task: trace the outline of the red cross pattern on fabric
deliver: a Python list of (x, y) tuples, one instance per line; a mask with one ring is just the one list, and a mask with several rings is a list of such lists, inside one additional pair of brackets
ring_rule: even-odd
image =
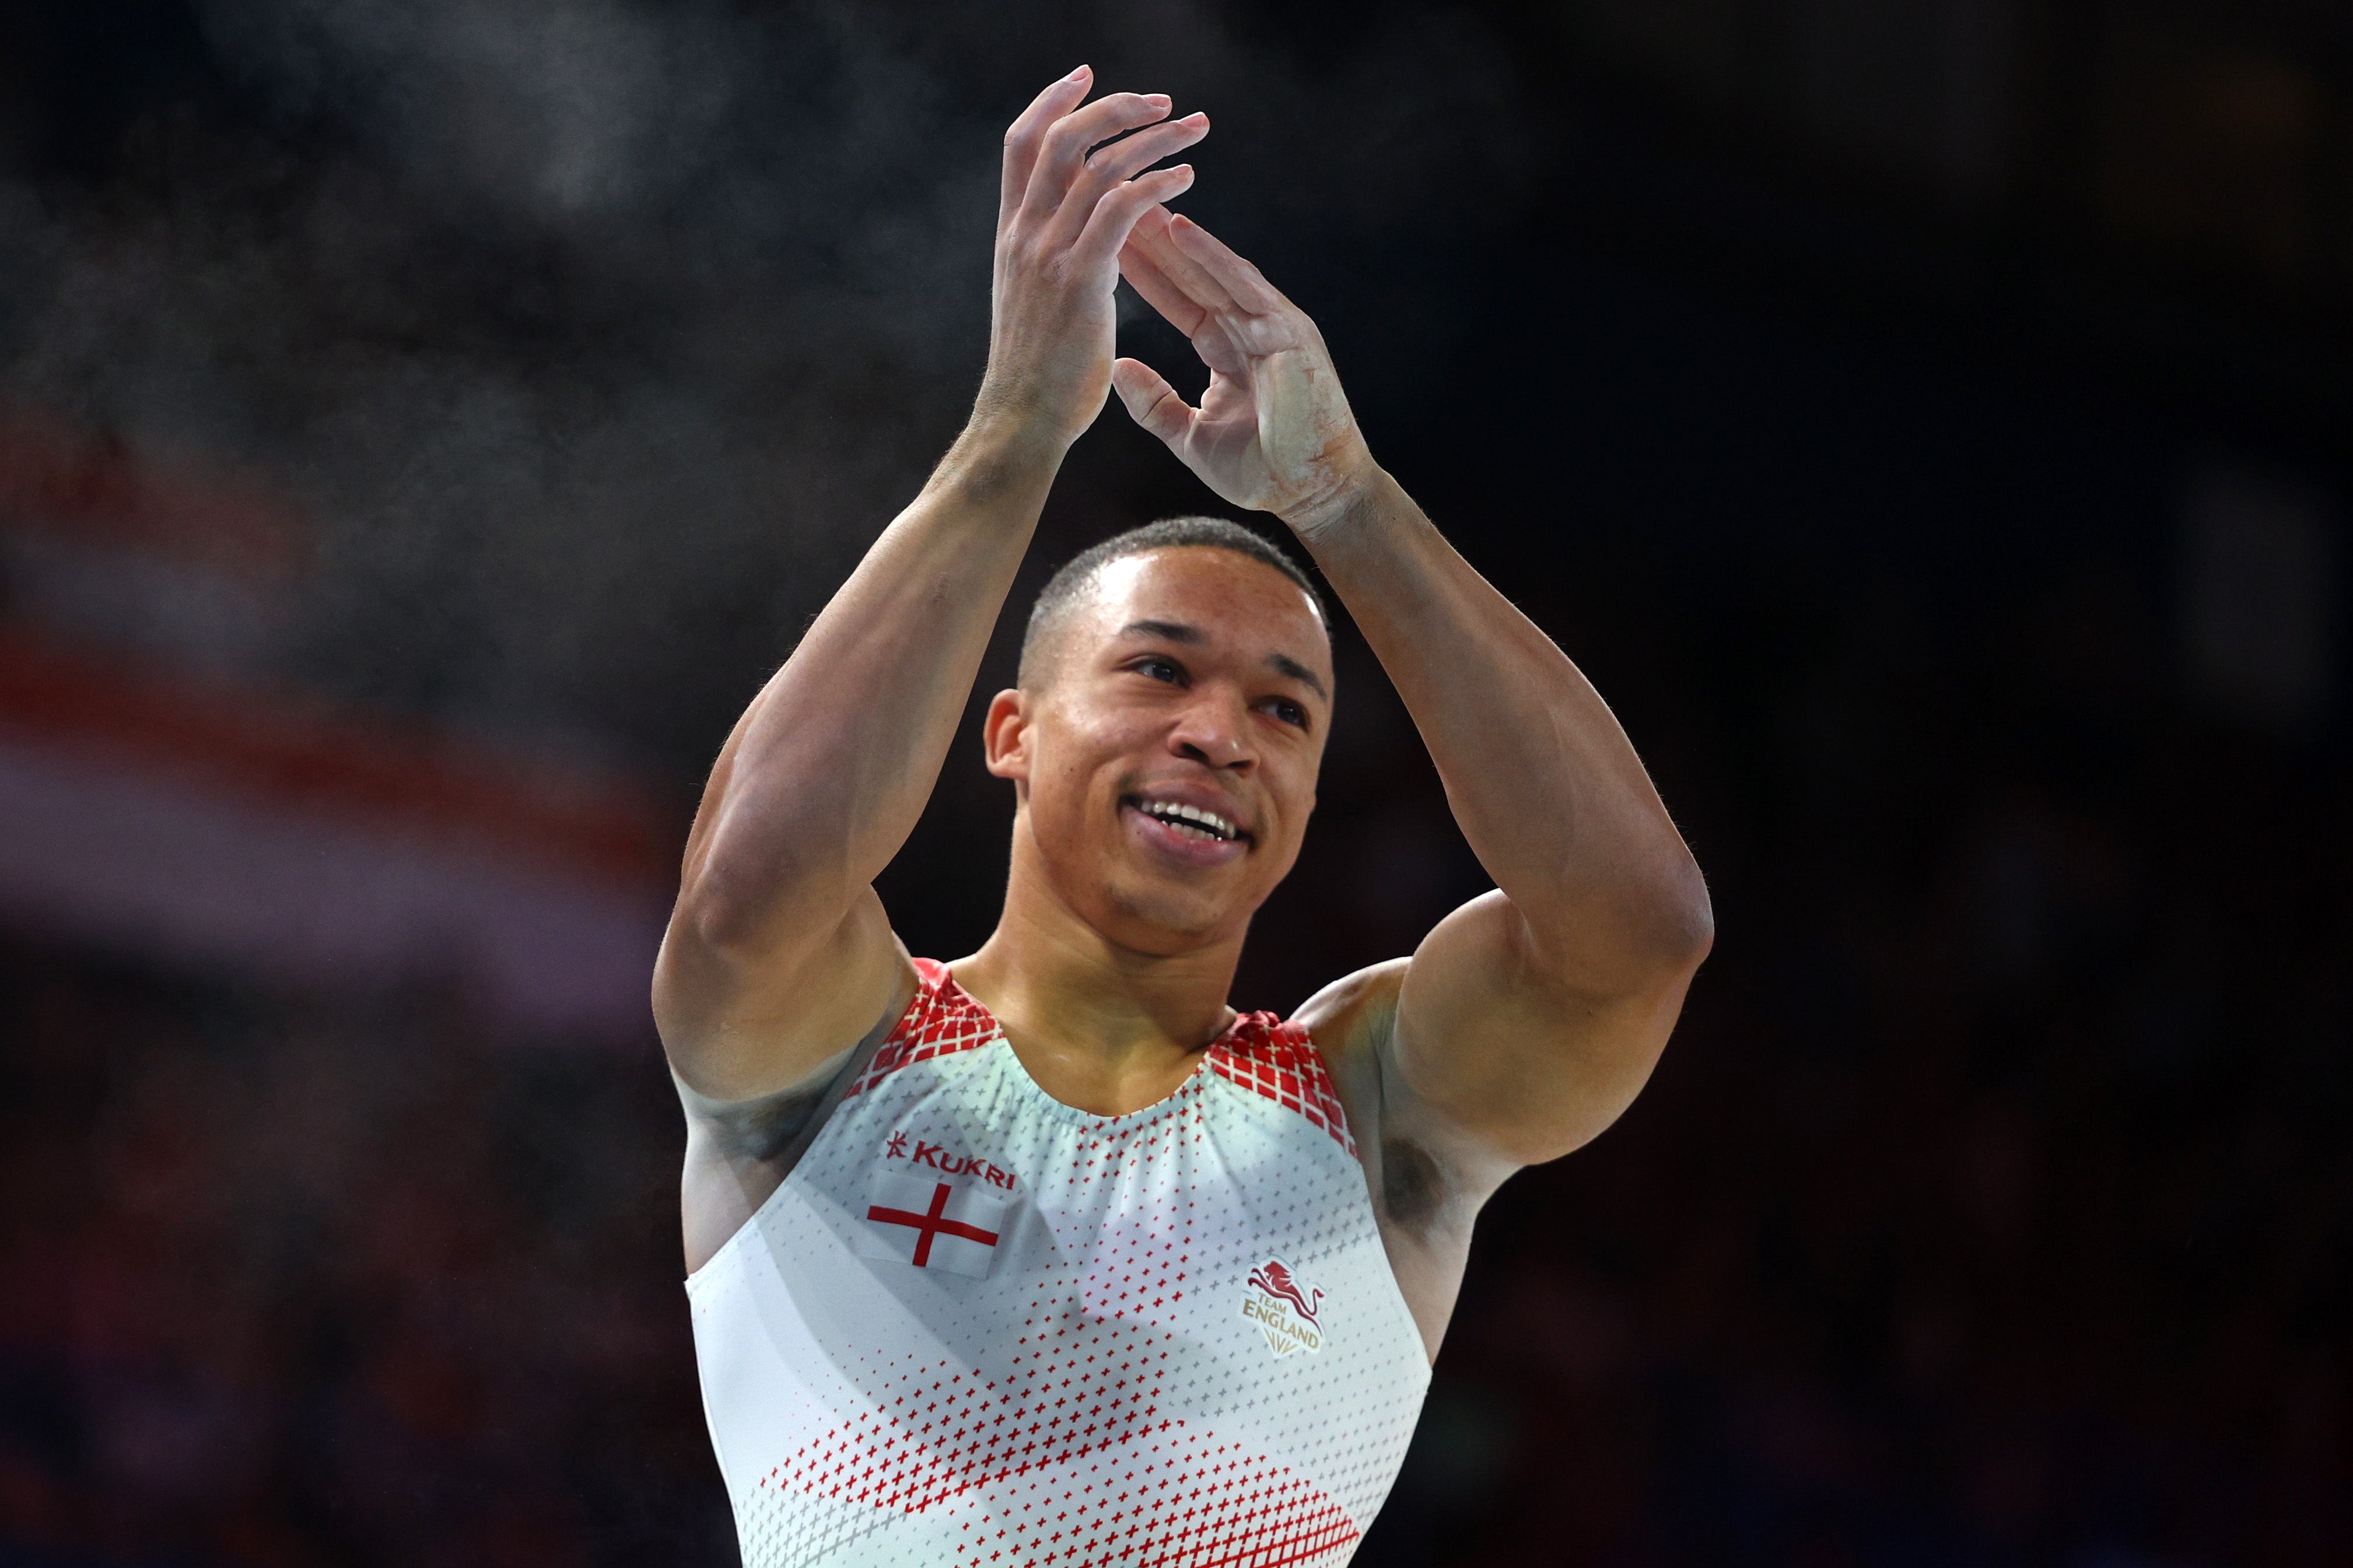
[(870, 1206), (867, 1216), (870, 1220), (912, 1226), (918, 1232), (912, 1261), (915, 1267), (927, 1266), (935, 1237), (944, 1234), (976, 1241), (993, 1247), (998, 1241), (997, 1234), (944, 1217), (945, 1208), (954, 1190), (948, 1183), (936, 1184), (930, 1205), (923, 1215), (884, 1206)]
[(1356, 1151), (1335, 1086), (1307, 1028), (1295, 1022), (1282, 1022), (1271, 1012), (1243, 1014), (1208, 1052), (1208, 1067), (1224, 1079), (1297, 1113), (1329, 1134), (1353, 1157)]
[(882, 1173), (873, 1178), (855, 1249), (862, 1256), (892, 1259), (918, 1268), (942, 1269), (973, 1278), (985, 1278), (989, 1272), (1003, 1235), (1009, 1203), (987, 1191), (923, 1177)]
[(915, 959), (920, 984), (906, 1010), (864, 1070), (849, 1089), (845, 1099), (868, 1091), (907, 1066), (928, 1059), (983, 1048), (997, 1040), (1001, 1031), (995, 1017), (959, 987), (946, 966), (931, 959)]

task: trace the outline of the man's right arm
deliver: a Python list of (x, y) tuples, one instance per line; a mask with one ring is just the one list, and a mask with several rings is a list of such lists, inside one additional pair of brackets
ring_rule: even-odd
[(654, 1010), (665, 1047), (681, 1081), (702, 1099), (724, 1104), (789, 1089), (861, 1036), (902, 988), (902, 963), (871, 881), (904, 841), (930, 795), (987, 639), (1054, 472), (1054, 459), (1022, 431), (976, 424), (958, 441), (918, 500), (892, 522), (734, 727), (709, 778), (685, 853), (681, 889), (654, 975)]
[[(720, 1107), (786, 1094), (868, 1034), (906, 985), (905, 963), (871, 884), (911, 832), (934, 786), (990, 635), (1065, 450), (1100, 412), (1109, 388), (1117, 256), (1138, 214), (1190, 184), (1190, 168), (1141, 172), (1207, 133), (1201, 117), (1166, 122), (1167, 99), (1115, 93), (1080, 109), (1091, 81), (1084, 69), (1046, 89), (1008, 132), (997, 247), (989, 367), (972, 420), (914, 502), (892, 523), (735, 726), (712, 770), (687, 846), (681, 891), (654, 973), (654, 1014), (672, 1067), (693, 1106)], [(1091, 146), (1142, 128), (1090, 157)]]

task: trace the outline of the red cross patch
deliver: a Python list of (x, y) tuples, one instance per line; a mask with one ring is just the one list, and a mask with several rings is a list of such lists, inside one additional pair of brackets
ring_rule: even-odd
[(861, 1256), (892, 1259), (918, 1268), (941, 1269), (976, 1279), (987, 1276), (1005, 1230), (1010, 1202), (986, 1190), (923, 1175), (877, 1173), (871, 1180), (854, 1248)]

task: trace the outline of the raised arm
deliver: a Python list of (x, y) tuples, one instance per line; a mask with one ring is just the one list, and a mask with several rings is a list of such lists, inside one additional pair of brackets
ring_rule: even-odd
[(1113, 381), (1131, 414), (1229, 501), (1279, 513), (1314, 554), (1395, 682), (1438, 766), (1459, 825), (1498, 889), (1448, 916), (1402, 968), (1376, 972), (1355, 1015), (1377, 1034), (1384, 1114), (1409, 1121), (1435, 1117), (1485, 1156), (1489, 1173), (1555, 1157), (1586, 1142), (1621, 1112), (1648, 1077), (1713, 935), (1708, 899), (1696, 868), (1613, 714), (1572, 662), (1453, 550), (1366, 448), (1314, 324), (1250, 265), (1188, 220), (1154, 211), (1138, 225), (1122, 261), (1130, 282), (1190, 339), (1213, 374), (1198, 410), (1187, 406), (1155, 373), (1132, 359), (1118, 362)]
[(1084, 67), (1040, 94), (1008, 132), (996, 242), (990, 359), (971, 420), (915, 500), (892, 522), (735, 726), (712, 773), (687, 846), (681, 889), (654, 976), (654, 1013), (673, 1068), (693, 1106), (722, 1107), (793, 1090), (869, 1032), (910, 983), (906, 965), (871, 882), (903, 844), (930, 795), (993, 627), (1065, 450), (1098, 415), (1109, 393), (1118, 252), (1140, 213), (1190, 185), (1189, 167), (1144, 171), (1207, 133), (1203, 116), (1170, 121), (1167, 97), (1119, 92), (1081, 107), (1092, 79)]

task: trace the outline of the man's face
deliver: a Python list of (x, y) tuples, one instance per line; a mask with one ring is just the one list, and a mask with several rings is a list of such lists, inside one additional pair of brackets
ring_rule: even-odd
[(1294, 862), (1311, 811), (1331, 708), (1333, 676), (1328, 639), (1310, 598), (1280, 572), (1229, 550), (1181, 546), (1113, 561), (1063, 616), (1039, 689), (1001, 695), (990, 710), (990, 770), (1018, 782), (1029, 845), (1054, 894), (1110, 941), (1135, 951), (1168, 954), (1239, 934)]

